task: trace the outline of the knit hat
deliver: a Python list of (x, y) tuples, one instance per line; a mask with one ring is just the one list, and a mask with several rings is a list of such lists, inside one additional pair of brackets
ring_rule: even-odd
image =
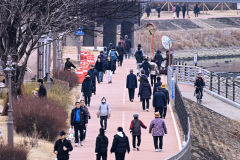
[(66, 135), (67, 134), (63, 131), (61, 131), (60, 134), (60, 136)]
[(140, 116), (138, 114), (134, 114), (133, 116), (134, 118), (138, 118)]
[(164, 88), (166, 88), (166, 84), (164, 83), (162, 83), (161, 87)]
[(155, 114), (155, 118), (159, 118), (160, 117), (160, 113), (159, 112), (155, 112), (154, 116)]

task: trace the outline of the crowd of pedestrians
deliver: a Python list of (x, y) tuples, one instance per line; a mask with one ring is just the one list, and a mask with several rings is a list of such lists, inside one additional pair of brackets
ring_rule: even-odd
[[(149, 112), (152, 105), (155, 118), (149, 125), (149, 133), (152, 133), (154, 147), (156, 152), (161, 152), (163, 148), (163, 138), (164, 134), (167, 134), (167, 128), (164, 120), (167, 113), (167, 106), (169, 103), (169, 94), (165, 84), (161, 82), (160, 72), (161, 73), (163, 58), (160, 50), (157, 51), (154, 57), (150, 60), (144, 53), (140, 43), (134, 53), (132, 55), (131, 42), (126, 35), (124, 41), (122, 37), (116, 48), (110, 43), (108, 48), (100, 52), (95, 65), (91, 65), (89, 70), (82, 84), (81, 92), (84, 98), (75, 103), (75, 108), (71, 111), (70, 124), (72, 129), (74, 129), (74, 137), (75, 147), (82, 146), (86, 137), (88, 122), (91, 117), (88, 107), (90, 107), (91, 97), (97, 93), (96, 86), (103, 82), (103, 77), (105, 73), (107, 77), (107, 83), (112, 83), (112, 75), (116, 73), (118, 67), (122, 67), (124, 56), (126, 60), (134, 56), (136, 60), (136, 64), (137, 74), (134, 73), (133, 69), (130, 69), (130, 73), (126, 76), (126, 88), (128, 89), (129, 97), (129, 101), (133, 103), (135, 96), (135, 90), (139, 88), (137, 93), (142, 105), (142, 110)], [(111, 116), (111, 107), (108, 102), (106, 97), (102, 97), (98, 108), (97, 115), (100, 125), (99, 134), (96, 139), (95, 151), (97, 160), (107, 160), (107, 156), (109, 143), (107, 136), (105, 134), (108, 124), (107, 125), (108, 120)], [(127, 152), (130, 153), (130, 146), (128, 138), (124, 132), (122, 127), (118, 127), (111, 146), (110, 152), (115, 154), (115, 160), (124, 160)], [(142, 131), (141, 133), (141, 128), (147, 129), (147, 127), (139, 118), (139, 114), (134, 114), (129, 129), (132, 136), (132, 146), (134, 151), (140, 151), (141, 139)], [(65, 133), (63, 130), (60, 134), (60, 139), (55, 143), (54, 152), (56, 153), (59, 160), (69, 160), (69, 152), (73, 149), (70, 142), (66, 138)], [(74, 68), (69, 59), (66, 65)]]

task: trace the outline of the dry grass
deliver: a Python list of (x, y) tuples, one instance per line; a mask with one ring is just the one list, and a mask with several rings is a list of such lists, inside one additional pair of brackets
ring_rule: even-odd
[[(160, 50), (164, 50), (161, 43), (161, 37), (164, 35), (168, 36), (172, 39), (174, 40), (174, 49), (177, 50), (199, 49), (204, 48), (217, 48), (222, 47), (220, 48), (227, 47), (240, 46), (240, 30), (234, 29), (217, 30), (213, 29), (215, 30), (199, 30), (177, 31), (156, 31), (155, 36), (155, 50), (160, 49)], [(151, 36), (150, 36), (148, 31), (137, 31), (135, 34), (135, 45), (139, 44), (140, 42), (145, 52), (150, 52), (151, 50)]]

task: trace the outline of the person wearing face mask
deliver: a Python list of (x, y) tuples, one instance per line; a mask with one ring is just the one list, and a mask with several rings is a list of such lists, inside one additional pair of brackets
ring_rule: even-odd
[(100, 116), (100, 121), (101, 129), (102, 127), (105, 131), (107, 128), (107, 119), (110, 118), (110, 108), (108, 103), (107, 102), (105, 97), (103, 97), (100, 104), (98, 114), (97, 114), (99, 118)]

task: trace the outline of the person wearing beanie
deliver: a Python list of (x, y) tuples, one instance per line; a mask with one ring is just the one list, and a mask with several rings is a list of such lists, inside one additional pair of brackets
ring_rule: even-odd
[(43, 84), (43, 79), (38, 79), (39, 86), (38, 95), (41, 99), (42, 98), (47, 97), (47, 91), (44, 85)]
[[(138, 152), (140, 150), (141, 138), (141, 127), (145, 129), (147, 129), (147, 127), (145, 126), (141, 120), (139, 120), (139, 116), (138, 114), (134, 114), (133, 117), (134, 118), (131, 122), (130, 127), (130, 133), (132, 133), (132, 140), (133, 150), (136, 150), (136, 148)], [(137, 149), (136, 146), (136, 137), (138, 141), (137, 144)]]
[(105, 130), (102, 128), (99, 129), (99, 134), (96, 139), (96, 144), (95, 148), (96, 158), (97, 156), (96, 160), (101, 160), (102, 157), (102, 160), (107, 160), (108, 144), (108, 139), (105, 135)]
[(87, 105), (90, 106), (91, 99), (93, 86), (92, 83), (91, 78), (90, 80), (90, 75), (86, 75), (86, 76), (82, 84), (81, 90), (82, 94), (84, 96), (85, 102), (86, 107)]
[(100, 107), (99, 105), (99, 110), (97, 114), (98, 117), (100, 117), (100, 121), (101, 129), (102, 127), (105, 131), (107, 128), (107, 119), (109, 119), (111, 114), (110, 109), (110, 107), (108, 103), (107, 102), (105, 97), (104, 96), (101, 100)]
[(154, 94), (153, 99), (153, 106), (155, 110), (155, 112), (159, 112), (161, 116), (162, 119), (163, 116), (163, 112), (164, 108), (167, 103), (167, 100), (165, 95), (162, 91), (161, 93), (161, 87), (158, 87), (157, 90), (158, 91)]
[(161, 51), (159, 50), (158, 49), (154, 57), (155, 64), (156, 62), (156, 65), (157, 63), (159, 74), (161, 70), (161, 66), (163, 59), (163, 58), (161, 54)]
[(114, 151), (115, 155), (115, 160), (125, 160), (125, 156), (126, 152), (130, 153), (130, 147), (128, 138), (123, 131), (123, 128), (122, 127), (118, 127), (117, 131), (119, 132), (114, 136), (114, 137), (112, 145), (110, 152), (113, 153)]
[(136, 89), (138, 84), (137, 83), (137, 77), (133, 72), (133, 68), (132, 70), (131, 68), (130, 73), (127, 77), (127, 80), (126, 87), (128, 90), (129, 95), (129, 99), (132, 103), (133, 102), (135, 93), (135, 89)]
[(167, 105), (169, 105), (170, 98), (169, 97), (169, 92), (166, 88), (166, 84), (164, 83), (162, 83), (161, 88), (161, 90), (160, 91), (164, 93), (166, 98), (166, 104), (164, 105), (163, 112), (163, 118), (165, 119), (167, 111)]
[(165, 123), (163, 119), (161, 117), (160, 119), (160, 114), (159, 112), (155, 112), (155, 119), (151, 121), (149, 129), (149, 133), (151, 134), (151, 132), (153, 137), (155, 150), (157, 152), (161, 152), (163, 148), (163, 138), (164, 134), (167, 134), (167, 128)]
[(153, 90), (153, 95), (154, 95), (156, 91), (157, 93), (157, 89), (159, 86), (160, 88), (162, 84), (161, 80), (161, 77), (157, 77), (157, 81), (154, 85)]
[(60, 134), (60, 139), (57, 140), (54, 146), (54, 152), (57, 156), (57, 160), (69, 160), (69, 152), (73, 150), (73, 148), (70, 141), (66, 139), (66, 133), (63, 131), (61, 131)]

